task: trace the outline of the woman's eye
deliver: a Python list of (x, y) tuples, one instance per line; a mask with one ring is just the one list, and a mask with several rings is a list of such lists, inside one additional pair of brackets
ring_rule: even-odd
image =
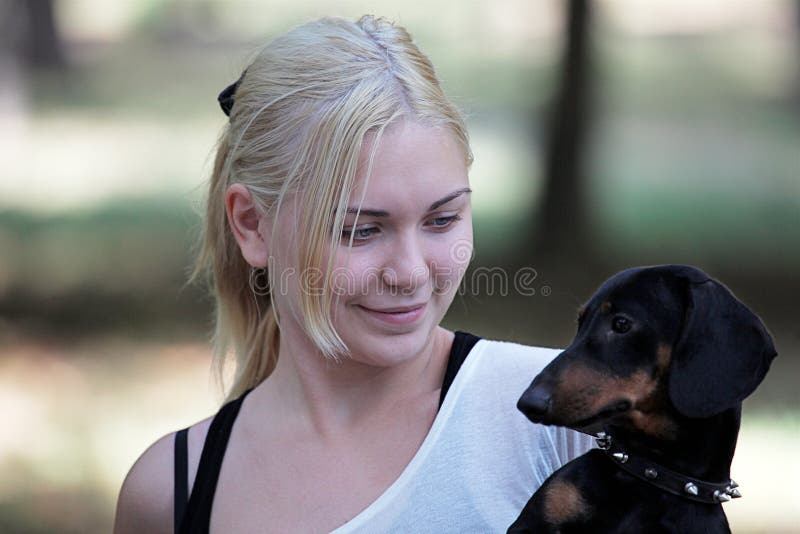
[(458, 215), (452, 215), (450, 216), (436, 217), (431, 220), (430, 226), (436, 229), (442, 229), (447, 228), (455, 222), (462, 218)]
[(631, 327), (631, 321), (625, 317), (618, 316), (613, 318), (612, 323), (612, 330), (617, 333), (625, 333), (629, 331)]
[(365, 241), (372, 237), (372, 236), (378, 232), (378, 227), (359, 227), (361, 228), (349, 229), (343, 229), (342, 234), (343, 239), (349, 241), (352, 234), (353, 242)]

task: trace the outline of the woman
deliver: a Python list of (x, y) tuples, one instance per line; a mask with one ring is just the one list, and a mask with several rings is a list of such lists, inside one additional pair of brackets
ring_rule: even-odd
[(455, 294), (471, 256), (472, 224), (468, 171), (472, 158), (463, 118), (443, 94), (429, 60), (415, 46), (404, 29), (367, 15), (356, 22), (325, 18), (299, 27), (269, 43), (219, 100), (230, 119), (220, 141), (208, 200), (204, 245), (197, 271), (210, 270), (217, 306), (216, 353), (236, 355), (236, 375), (225, 406), (217, 415), (155, 442), (134, 464), (120, 492), (115, 532), (353, 532), (503, 532), (549, 473), (588, 447), (588, 440), (568, 430), (532, 426), (515, 408), (516, 400), (532, 377), (555, 355), (549, 350), (489, 341), (438, 326)]

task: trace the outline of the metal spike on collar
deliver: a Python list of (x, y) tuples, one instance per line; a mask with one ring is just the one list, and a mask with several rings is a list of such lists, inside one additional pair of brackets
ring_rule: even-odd
[(698, 493), (698, 488), (695, 484), (691, 482), (687, 482), (684, 487), (684, 491), (694, 496), (697, 496), (699, 492)]
[(620, 462), (623, 463), (627, 462), (628, 458), (627, 454), (623, 452), (619, 452), (611, 454), (613, 457)]
[(731, 500), (731, 496), (724, 492), (718, 491), (720, 490), (715, 490), (713, 496), (715, 500), (721, 503), (723, 502), (727, 502)]
[(739, 487), (738, 483), (732, 479), (730, 479), (730, 484), (728, 485), (732, 488), (736, 488)]
[(612, 438), (606, 432), (602, 431), (597, 434), (596, 438), (596, 442), (598, 447), (603, 450), (607, 450), (611, 447)]
[(645, 477), (649, 479), (654, 479), (658, 476), (658, 472), (653, 468), (646, 468), (644, 472)]
[(738, 498), (742, 497), (741, 493), (737, 488), (730, 486), (728, 486), (724, 492), (732, 498)]

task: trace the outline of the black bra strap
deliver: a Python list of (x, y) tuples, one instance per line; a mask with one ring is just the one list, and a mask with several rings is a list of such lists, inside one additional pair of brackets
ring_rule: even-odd
[(188, 428), (176, 431), (174, 445), (174, 532), (177, 532), (186, 507), (188, 496), (188, 445), (187, 440)]
[(244, 398), (250, 393), (250, 389), (236, 399), (223, 406), (217, 413), (212, 421), (207, 434), (201, 456), (195, 481), (187, 506), (189, 512), (180, 523), (179, 533), (197, 533), (208, 532), (214, 496), (221, 468), (231, 431)]
[(439, 406), (440, 408), (451, 385), (459, 369), (474, 346), (481, 338), (471, 334), (459, 331), (456, 331), (447, 366), (440, 395)]

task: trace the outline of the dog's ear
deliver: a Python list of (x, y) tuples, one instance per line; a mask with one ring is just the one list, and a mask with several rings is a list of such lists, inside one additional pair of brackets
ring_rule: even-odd
[(669, 379), (669, 397), (674, 407), (684, 416), (694, 418), (703, 418), (715, 415), (735, 405), (752, 393), (764, 377), (776, 353), (772, 339), (760, 319), (734, 296), (725, 286), (705, 276), (700, 277), (694, 274), (683, 279), (686, 283), (688, 299), (682, 332), (674, 350)]

